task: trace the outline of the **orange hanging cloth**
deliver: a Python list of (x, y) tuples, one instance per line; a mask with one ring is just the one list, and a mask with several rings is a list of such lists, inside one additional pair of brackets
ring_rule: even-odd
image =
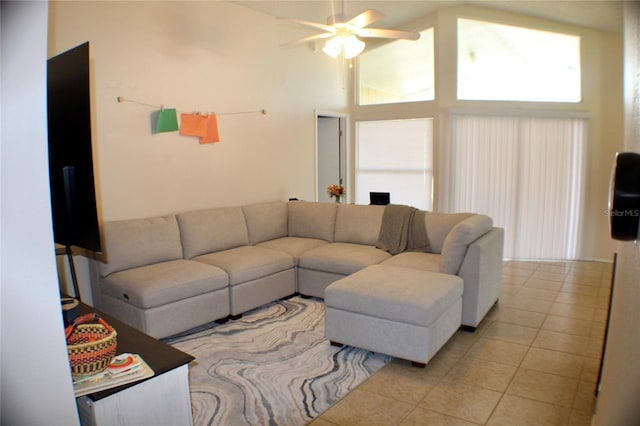
[(180, 135), (203, 137), (207, 135), (207, 118), (199, 114), (192, 114), (182, 113), (181, 116)]
[(211, 114), (206, 117), (206, 134), (200, 137), (200, 144), (204, 144), (220, 142), (217, 122), (217, 118), (216, 114)]

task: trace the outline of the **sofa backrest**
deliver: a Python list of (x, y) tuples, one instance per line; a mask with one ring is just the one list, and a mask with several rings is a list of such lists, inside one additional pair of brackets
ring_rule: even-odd
[(335, 225), (334, 241), (368, 245), (375, 246), (378, 240), (379, 235), (385, 208), (383, 205), (370, 205), (338, 204)]
[(182, 249), (178, 225), (174, 215), (167, 216), (106, 222), (102, 226), (103, 236), (108, 263), (99, 263), (100, 274), (104, 277), (114, 272), (160, 262), (168, 261), (182, 258)]
[(249, 238), (244, 214), (241, 207), (223, 207), (185, 212), (176, 215), (179, 227), (184, 257), (190, 259), (199, 255), (225, 250), (249, 244)]
[(493, 225), (491, 218), (485, 215), (477, 214), (473, 214), (463, 220), (454, 226), (448, 234), (445, 239), (442, 251), (442, 258), (440, 266), (440, 272), (457, 275), (460, 269), (468, 248), (471, 243), (490, 231)]
[(320, 239), (333, 242), (337, 208), (335, 203), (327, 203), (300, 201), (290, 201), (288, 204), (288, 236), (293, 237), (300, 237)]
[(287, 236), (287, 204), (282, 201), (258, 203), (244, 206), (242, 208), (245, 217), (249, 241), (251, 244), (255, 244)]
[(456, 225), (474, 214), (470, 213), (440, 213), (427, 211), (425, 214), (425, 224), (430, 248), (430, 252), (437, 254), (441, 254), (444, 246), (445, 239), (451, 231)]

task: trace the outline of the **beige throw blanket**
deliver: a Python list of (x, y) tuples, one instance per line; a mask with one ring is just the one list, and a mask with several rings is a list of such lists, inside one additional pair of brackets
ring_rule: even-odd
[(389, 204), (385, 208), (380, 231), (376, 247), (386, 251), (393, 255), (406, 251), (421, 251), (425, 252), (429, 250), (429, 243), (425, 225), (424, 212), (410, 206)]

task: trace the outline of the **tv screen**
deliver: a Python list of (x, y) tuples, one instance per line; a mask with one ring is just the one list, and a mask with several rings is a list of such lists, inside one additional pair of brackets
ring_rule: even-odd
[(54, 238), (55, 242), (68, 247), (75, 246), (96, 252), (101, 252), (101, 244), (94, 183), (91, 124), (89, 43), (87, 42), (49, 59), (47, 65), (47, 87), (49, 169)]

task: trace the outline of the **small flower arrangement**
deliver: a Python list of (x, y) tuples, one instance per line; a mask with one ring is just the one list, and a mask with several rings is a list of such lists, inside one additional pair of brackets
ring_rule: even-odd
[(342, 196), (346, 193), (345, 188), (343, 187), (341, 182), (337, 185), (329, 185), (327, 188), (327, 193), (330, 197), (331, 198), (336, 198), (336, 203), (340, 203), (340, 200)]

